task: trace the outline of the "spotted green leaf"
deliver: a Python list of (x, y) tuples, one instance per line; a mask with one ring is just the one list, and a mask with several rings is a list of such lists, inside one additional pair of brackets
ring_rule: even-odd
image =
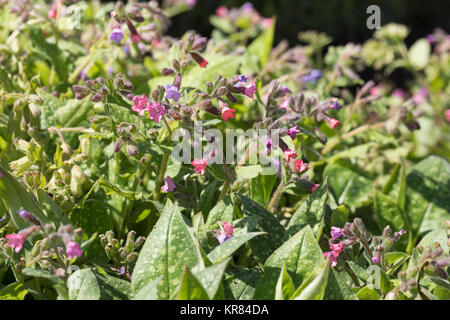
[(324, 261), (322, 252), (309, 225), (308, 225), (288, 240), (271, 255), (267, 260), (264, 266), (264, 276), (258, 284), (255, 295), (256, 299), (273, 299), (275, 295), (275, 288), (283, 263), (286, 267), (286, 270), (291, 277), (293, 282), (296, 287), (300, 286), (307, 276)]
[(257, 236), (263, 235), (265, 232), (251, 232), (248, 233), (237, 235), (218, 246), (208, 254), (208, 258), (214, 263), (222, 261), (230, 256), (244, 244), (252, 239)]
[(168, 199), (161, 216), (148, 237), (141, 251), (132, 276), (132, 286), (133, 292), (137, 292), (147, 284), (152, 281), (162, 276), (162, 278), (158, 285), (158, 299), (169, 299), (178, 285), (182, 275), (185, 265), (191, 268), (195, 267), (201, 261), (191, 232), (185, 222), (178, 207)]

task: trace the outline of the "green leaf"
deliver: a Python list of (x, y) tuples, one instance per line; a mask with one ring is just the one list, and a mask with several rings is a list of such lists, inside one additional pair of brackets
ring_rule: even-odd
[(218, 246), (208, 254), (208, 258), (214, 263), (222, 261), (230, 256), (244, 244), (252, 239), (257, 236), (265, 234), (262, 232), (251, 232), (248, 233), (237, 235)]
[(378, 225), (381, 230), (388, 225), (395, 231), (400, 230), (404, 228), (406, 224), (403, 218), (402, 211), (395, 201), (390, 198), (379, 191), (375, 190), (374, 195), (374, 207)]
[(272, 19), (273, 21), (271, 26), (263, 31), (248, 47), (244, 58), (245, 62), (243, 66), (243, 73), (249, 73), (256, 72), (262, 69), (268, 61), (272, 47), (274, 37), (275, 25), (275, 19)]
[(330, 268), (330, 263), (327, 258), (320, 267), (313, 271), (302, 284), (295, 292), (292, 297), (292, 299), (297, 300), (322, 300), (324, 296), (327, 285), (328, 280), (328, 276)]
[(390, 266), (389, 270), (386, 271), (387, 275), (393, 274), (401, 265), (407, 261), (410, 257), (408, 254), (401, 252), (386, 252), (384, 256), (385, 262), (387, 266)]
[(256, 202), (264, 206), (269, 202), (272, 191), (275, 184), (277, 180), (277, 175), (260, 174), (255, 178), (251, 179), (251, 198)]
[(94, 273), (91, 269), (82, 269), (74, 272), (67, 280), (67, 284), (69, 295), (69, 300), (99, 300), (101, 296), (100, 288), (96, 277)]
[(434, 156), (430, 156), (415, 165), (407, 176), (406, 181), (406, 198), (405, 211), (410, 221), (413, 234), (416, 239), (419, 234), (427, 231), (439, 229), (443, 225), (446, 220), (450, 219), (450, 201), (447, 200), (450, 193), (450, 165), (445, 159)]
[(325, 211), (328, 199), (327, 178), (324, 181), (316, 191), (308, 196), (308, 197), (301, 205), (293, 215), (290, 220), (286, 231), (289, 236), (292, 236), (307, 225), (309, 225), (318, 239), (321, 229), (323, 222)]
[[(231, 259), (230, 258), (218, 263), (210, 266), (202, 270), (193, 273), (207, 293), (209, 298), (211, 300), (220, 294), (218, 292), (224, 275), (225, 269)], [(223, 297), (223, 292), (221, 294)]]
[(381, 297), (377, 292), (376, 290), (368, 286), (365, 286), (357, 292), (357, 295), (360, 300), (380, 300), (381, 298)]
[(372, 186), (372, 179), (360, 169), (346, 161), (338, 160), (338, 161), (328, 165), (325, 169), (323, 175), (324, 177), (328, 176), (328, 184), (331, 188), (336, 200), (340, 204), (346, 204), (357, 207), (366, 203), (369, 199), (369, 195), (371, 194)]
[(56, 125), (63, 127), (74, 127), (79, 125), (83, 121), (87, 120), (88, 116), (92, 109), (93, 105), (91, 99), (91, 95), (89, 95), (81, 100), (75, 99), (71, 99), (67, 100), (65, 105), (57, 109), (54, 114), (55, 120)]
[(275, 294), (275, 300), (287, 300), (294, 294), (295, 290), (295, 288), (292, 280), (286, 270), (285, 264), (283, 264), (278, 281), (276, 285)]
[(252, 250), (252, 254), (259, 263), (264, 263), (266, 260), (282, 243), (285, 231), (284, 227), (279, 222), (276, 217), (251, 199), (240, 194), (239, 196), (243, 204), (243, 212), (244, 217), (250, 217), (254, 216), (262, 218), (258, 222), (257, 226), (255, 230), (260, 231), (268, 233), (267, 234), (253, 240), (249, 243)]
[(199, 280), (193, 275), (187, 266), (186, 266), (184, 270), (180, 286), (177, 297), (178, 300), (209, 300), (208, 294), (201, 284)]
[(341, 205), (334, 209), (331, 215), (331, 221), (330, 219), (331, 226), (342, 227), (344, 226), (347, 221), (348, 223), (349, 217), (349, 211), (345, 205)]
[(130, 294), (131, 290), (131, 286), (130, 282), (125, 280), (114, 277), (106, 274), (94, 273), (98, 281), (101, 292), (101, 300), (127, 300)]
[(158, 284), (162, 277), (160, 277), (150, 282), (142, 288), (134, 295), (133, 300), (158, 300)]
[(0, 289), (0, 300), (24, 300), (25, 296), (27, 295), (28, 291), (22, 283), (18, 283), (14, 282)]
[(254, 295), (257, 284), (261, 277), (261, 273), (254, 269), (248, 269), (244, 267), (236, 265), (232, 267), (227, 271), (228, 275), (226, 278), (224, 283), (225, 295), (228, 300), (250, 300), (254, 299)]
[(9, 76), (7, 72), (1, 67), (0, 68), (0, 83), (5, 90), (10, 93), (18, 91), (20, 91), (17, 86)]
[(231, 198), (228, 196), (215, 205), (213, 209), (209, 213), (204, 227), (208, 230), (215, 229), (217, 226), (217, 222), (226, 222), (231, 223), (233, 219), (233, 203), (231, 202)]
[(431, 47), (429, 43), (426, 39), (419, 39), (413, 44), (409, 50), (408, 55), (408, 59), (413, 68), (419, 70), (423, 69), (428, 65), (430, 57), (431, 49)]
[(31, 223), (19, 216), (18, 212), (22, 207), (27, 211), (33, 213), (43, 224), (50, 222), (47, 216), (43, 213), (30, 193), (28, 193), (23, 185), (4, 169), (0, 165), (0, 172), (4, 175), (0, 180), (0, 199), (4, 204), (8, 211), (14, 224), (18, 229), (22, 229), (30, 225)]
[(333, 269), (332, 269), (328, 276), (328, 280), (327, 285), (324, 296), (324, 300), (357, 300), (357, 297), (349, 285), (350, 277), (343, 271), (339, 272)]
[(132, 284), (133, 292), (137, 292), (147, 284), (152, 281), (162, 276), (158, 286), (158, 299), (169, 299), (179, 283), (185, 265), (192, 268), (199, 264), (201, 260), (195, 245), (194, 239), (180, 212), (178, 207), (169, 200), (167, 200), (164, 210), (145, 243), (138, 258), (132, 277)]
[(64, 214), (62, 210), (53, 200), (46, 192), (41, 189), (37, 189), (36, 191), (39, 203), (44, 213), (49, 219), (51, 221), (58, 227), (60, 223), (65, 224), (69, 224), (70, 220)]
[(238, 177), (242, 179), (252, 179), (257, 177), (262, 171), (262, 167), (259, 165), (249, 165), (245, 166), (239, 166), (235, 168)]
[(308, 225), (288, 240), (268, 258), (264, 266), (264, 276), (258, 284), (255, 295), (256, 299), (273, 299), (275, 295), (275, 288), (283, 263), (286, 267), (286, 270), (290, 275), (295, 286), (299, 286), (310, 273), (320, 265), (324, 261), (322, 252), (309, 225)]
[(68, 74), (69, 60), (67, 55), (56, 45), (47, 41), (40, 28), (33, 27), (29, 29), (29, 33), (30, 39), (33, 45), (34, 49), (38, 54), (47, 59), (51, 62), (61, 81), (65, 82), (68, 78)]

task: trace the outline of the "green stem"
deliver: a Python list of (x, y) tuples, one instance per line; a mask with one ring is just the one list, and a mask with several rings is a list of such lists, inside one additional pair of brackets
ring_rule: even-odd
[(68, 80), (69, 83), (71, 83), (75, 81), (82, 70), (86, 68), (93, 58), (96, 52), (94, 51), (96, 50), (92, 50), (88, 56), (86, 58), (83, 64), (82, 64), (77, 68), (74, 71), (71, 75)]
[(278, 201), (278, 200), (282, 193), (282, 191), (284, 187), (284, 182), (281, 182), (277, 188), (269, 203), (268, 202), (267, 210), (270, 211), (275, 206)]
[(160, 168), (157, 180), (155, 186), (154, 195), (154, 199), (156, 202), (159, 198), (161, 189), (160, 191), (160, 189), (163, 181), (167, 166), (170, 154), (169, 152), (168, 152), (164, 154), (160, 167)]
[(345, 271), (346, 271), (353, 281), (356, 287), (360, 287), (360, 284), (358, 279), (354, 272), (351, 269), (348, 265), (346, 261), (344, 259), (343, 266)]

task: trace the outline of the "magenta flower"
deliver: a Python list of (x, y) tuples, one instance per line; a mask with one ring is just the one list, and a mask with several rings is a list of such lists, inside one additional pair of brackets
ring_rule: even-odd
[(142, 96), (137, 96), (137, 95), (133, 97), (133, 104), (131, 108), (133, 111), (138, 112), (140, 116), (143, 116), (148, 109), (148, 106), (149, 102), (147, 96), (144, 94), (140, 95)]
[(248, 96), (249, 98), (254, 99), (254, 94), (255, 94), (257, 90), (256, 86), (256, 82), (253, 82), (252, 84), (244, 89), (244, 95)]
[(159, 123), (160, 122), (163, 115), (168, 113), (164, 106), (157, 102), (153, 102), (155, 103), (149, 104), (148, 103), (149, 119), (153, 119), (157, 122)]
[(207, 164), (208, 160), (204, 158), (202, 159), (194, 159), (191, 163), (194, 167), (194, 171), (203, 175), (205, 172), (205, 171)]
[(72, 259), (74, 257), (81, 257), (82, 253), (81, 249), (78, 243), (70, 239), (66, 245), (66, 256), (70, 259)]
[(219, 223), (220, 228), (219, 230), (215, 230), (215, 237), (218, 239), (219, 243), (220, 244), (221, 244), (230, 239), (234, 237), (233, 231), (234, 233), (234, 227), (232, 224), (225, 222), (223, 224)]
[[(450, 109), (446, 109), (445, 114), (445, 118), (447, 122), (450, 122)], [(2, 174), (0, 173), (1, 174), (0, 178), (1, 178)]]
[(405, 95), (405, 91), (400, 88), (396, 88), (393, 92), (392, 95), (401, 99), (404, 99)]
[(313, 192), (321, 185), (319, 184), (314, 184), (314, 185), (310, 187), (310, 191)]
[(373, 256), (372, 258), (372, 262), (375, 264), (378, 264), (379, 262), (379, 258), (377, 256)]
[(331, 227), (331, 230), (330, 235), (332, 236), (331, 240), (334, 240), (342, 236), (343, 234), (343, 230), (342, 228), (334, 227), (335, 226)]
[(195, 5), (197, 2), (197, 0), (185, 0), (188, 5), (191, 6), (195, 6)]
[(432, 34), (430, 34), (426, 36), (427, 41), (431, 44), (432, 44), (436, 41), (436, 37)]
[(272, 140), (268, 137), (266, 139), (265, 147), (267, 156), (268, 155), (272, 154), (271, 153), (272, 144)]
[(287, 149), (283, 152), (284, 154), (284, 155), (286, 162), (290, 162), (291, 159), (293, 159), (297, 158), (297, 156), (296, 152), (289, 149)]
[(288, 134), (291, 138), (293, 140), (295, 139), (297, 134), (300, 133), (300, 129), (299, 131), (298, 126), (295, 126), (289, 129), (288, 130)]
[(428, 91), (424, 88), (421, 88), (418, 93), (414, 94), (412, 100), (413, 98), (413, 102), (417, 105), (423, 104), (426, 100), (426, 96), (428, 95)]
[(378, 86), (374, 86), (376, 87), (371, 88), (370, 93), (371, 96), (376, 96), (374, 97), (381, 96), (381, 88)]
[(334, 129), (340, 124), (340, 121), (333, 118), (330, 118), (328, 121), (331, 127)]
[(270, 18), (264, 18), (262, 22), (262, 24), (263, 28), (267, 29), (267, 28), (271, 27), (272, 23), (272, 19)]
[(113, 29), (110, 35), (110, 40), (115, 41), (113, 42), (121, 43), (121, 42), (124, 37), (124, 35), (121, 29), (122, 28), (117, 27)]
[(302, 172), (306, 170), (307, 170), (308, 166), (306, 162), (305, 164), (303, 161), (304, 160), (298, 159), (294, 161), (294, 170), (298, 172)]
[(9, 234), (4, 237), (9, 240), (8, 242), (8, 246), (11, 248), (16, 249), (14, 250), (17, 254), (22, 248), (23, 244), (26, 239), (26, 236), (21, 233), (17, 233), (19, 234)]
[(337, 264), (337, 257), (334, 252), (335, 251), (328, 251), (323, 253), (323, 257), (326, 259), (329, 255), (330, 259), (330, 263), (332, 267), (335, 267)]
[(336, 257), (339, 256), (340, 253), (343, 249), (343, 247), (341, 243), (337, 243), (337, 244), (330, 243), (329, 245), (331, 250), (334, 252)]
[(236, 110), (232, 109), (227, 106), (224, 106), (221, 111), (221, 114), (224, 121), (228, 121), (229, 118), (235, 118), (235, 114), (234, 114)]
[(164, 181), (164, 185), (161, 187), (161, 191), (165, 193), (171, 192), (171, 191), (175, 190), (176, 186), (174, 182), (173, 181), (170, 176), (167, 176), (166, 180), (165, 178)]
[(171, 99), (177, 102), (180, 99), (181, 95), (179, 91), (178, 87), (168, 84), (166, 87), (165, 98), (170, 99)]
[(0, 180), (4, 175), (0, 170)]

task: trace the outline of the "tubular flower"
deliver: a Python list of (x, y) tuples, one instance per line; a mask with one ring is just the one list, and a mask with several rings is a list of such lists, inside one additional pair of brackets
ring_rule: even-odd
[(117, 27), (113, 29), (110, 35), (110, 40), (113, 41), (117, 43), (121, 43), (122, 39), (123, 41), (124, 35), (121, 29), (122, 28)]
[(335, 129), (340, 123), (340, 121), (333, 118), (330, 118), (328, 121), (328, 122), (333, 129)]
[(224, 106), (221, 111), (221, 114), (224, 121), (228, 121), (229, 118), (235, 118), (235, 114), (234, 114), (236, 110), (232, 109), (227, 106)]
[(133, 104), (131, 108), (133, 111), (138, 112), (140, 116), (143, 116), (146, 110), (147, 111), (148, 110), (148, 106), (149, 102), (147, 96), (144, 94), (140, 95), (142, 96), (137, 96), (137, 95), (133, 97)]
[(323, 257), (326, 259), (329, 255), (330, 259), (330, 263), (332, 267), (335, 267), (337, 264), (337, 256), (334, 251), (328, 251), (323, 253)]
[(22, 248), (23, 244), (26, 239), (26, 237), (21, 233), (17, 233), (19, 234), (9, 234), (4, 237), (10, 241), (8, 241), (8, 245), (11, 249), (12, 247), (17, 254)]
[(293, 159), (297, 158), (297, 156), (296, 152), (289, 149), (288, 149), (283, 152), (284, 154), (284, 155), (286, 162), (290, 162), (291, 159)]
[(206, 68), (208, 64), (208, 61), (203, 58), (203, 57), (198, 54), (194, 52), (190, 52), (191, 57), (198, 63), (201, 68)]
[(256, 82), (253, 82), (252, 84), (244, 89), (244, 95), (248, 96), (249, 98), (254, 99), (254, 95), (256, 92), (257, 91), (256, 86)]
[(294, 161), (294, 167), (295, 171), (299, 172), (303, 172), (303, 171), (307, 170), (308, 166), (306, 162), (305, 164), (303, 161), (304, 160), (298, 159)]
[(171, 191), (175, 190), (176, 186), (174, 182), (173, 181), (170, 176), (167, 176), (166, 180), (165, 178), (164, 181), (164, 185), (161, 187), (161, 191), (165, 193), (171, 192)]
[(300, 133), (300, 129), (299, 131), (298, 126), (295, 126), (289, 129), (288, 130), (288, 134), (291, 138), (293, 140), (295, 139), (297, 134)]
[(163, 115), (168, 113), (164, 106), (157, 102), (152, 103), (154, 104), (148, 104), (149, 118), (154, 120), (159, 123), (160, 122)]
[(66, 254), (69, 259), (71, 259), (74, 257), (81, 257), (82, 253), (81, 249), (78, 243), (72, 240), (70, 240), (66, 245)]
[(220, 244), (221, 244), (230, 239), (234, 237), (234, 226), (230, 223), (224, 222), (223, 225), (219, 223), (220, 229), (215, 231), (215, 237), (218, 239), (219, 243)]
[(332, 236), (331, 240), (334, 240), (342, 236), (343, 234), (343, 230), (342, 228), (334, 227), (335, 226), (331, 227), (331, 230), (330, 235)]
[(178, 87), (168, 84), (166, 87), (165, 98), (170, 99), (171, 99), (177, 102), (180, 99), (181, 95), (179, 91)]
[(205, 171), (207, 164), (208, 159), (202, 158), (204, 159), (196, 159), (191, 162), (191, 163), (194, 167), (194, 171), (203, 175), (205, 172)]
[(310, 187), (310, 191), (313, 192), (321, 185), (319, 184), (314, 184), (314, 185)]

